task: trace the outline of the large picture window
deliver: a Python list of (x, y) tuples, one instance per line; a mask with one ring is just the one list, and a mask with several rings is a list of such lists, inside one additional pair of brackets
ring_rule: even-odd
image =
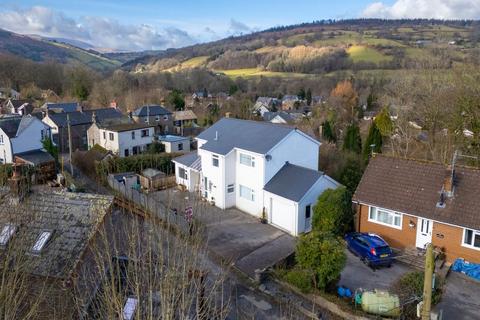
[(240, 197), (250, 201), (255, 201), (255, 194), (254, 190), (251, 189), (242, 185), (239, 185), (239, 191)]
[(394, 228), (401, 229), (402, 225), (402, 215), (399, 213), (379, 208), (374, 207), (370, 207), (369, 215), (368, 220), (372, 222), (389, 226)]
[(469, 229), (464, 229), (463, 245), (472, 248), (480, 250), (480, 231), (473, 230)]

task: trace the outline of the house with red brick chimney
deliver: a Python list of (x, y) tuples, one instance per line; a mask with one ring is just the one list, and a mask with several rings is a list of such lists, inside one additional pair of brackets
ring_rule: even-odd
[(376, 154), (370, 161), (353, 197), (353, 201), (356, 206), (356, 229), (361, 232), (376, 233), (385, 239), (392, 247), (401, 249), (416, 248), (423, 249), (429, 243), (445, 252), (447, 262), (451, 262), (460, 257), (472, 262), (480, 263), (480, 169), (460, 165), (450, 166), (432, 162), (395, 158)]

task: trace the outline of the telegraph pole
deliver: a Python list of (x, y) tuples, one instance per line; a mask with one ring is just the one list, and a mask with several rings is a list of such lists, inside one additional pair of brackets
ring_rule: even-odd
[(74, 174), (72, 160), (72, 146), (71, 131), (71, 127), (69, 114), (67, 112), (67, 124), (68, 132), (69, 150), (69, 156), (70, 166), (72, 178), (73, 178)]
[(430, 320), (431, 310), (433, 282), (434, 264), (434, 258), (433, 247), (431, 243), (427, 244), (426, 253), (425, 267), (424, 280), (423, 301), (423, 305), (421, 315), (421, 320)]

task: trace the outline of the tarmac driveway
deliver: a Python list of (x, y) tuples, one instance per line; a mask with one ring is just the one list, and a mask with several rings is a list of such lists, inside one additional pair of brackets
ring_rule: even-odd
[(476, 281), (456, 272), (450, 272), (446, 279), (445, 290), (441, 302), (433, 308), (436, 311), (443, 309), (443, 319), (447, 319), (476, 320), (480, 319), (480, 282)]
[(339, 285), (349, 287), (354, 293), (355, 289), (361, 288), (369, 290), (377, 289), (388, 290), (395, 281), (405, 274), (415, 270), (410, 267), (400, 262), (394, 262), (391, 268), (381, 268), (374, 271), (363, 263), (360, 259), (347, 250), (345, 250), (347, 255), (347, 261), (344, 270), (342, 271)]
[(259, 219), (234, 208), (223, 210), (200, 200), (190, 193), (180, 191), (176, 189), (170, 189), (150, 194), (171, 208), (176, 208), (180, 211), (190, 205), (193, 209), (195, 218), (201, 221), (206, 229), (209, 250), (226, 261), (232, 263), (243, 272), (253, 278), (256, 269), (263, 269), (271, 266), (287, 257), (295, 251), (295, 238), (284, 232), (270, 225), (260, 223)]

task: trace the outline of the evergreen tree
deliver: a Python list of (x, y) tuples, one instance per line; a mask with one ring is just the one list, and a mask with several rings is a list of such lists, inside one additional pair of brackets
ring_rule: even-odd
[(375, 122), (372, 122), (370, 126), (368, 134), (363, 150), (363, 158), (365, 162), (368, 162), (370, 156), (372, 152), (380, 153), (382, 148), (383, 140), (382, 135)]
[(393, 130), (393, 123), (390, 117), (390, 115), (389, 111), (387, 107), (384, 107), (380, 113), (375, 117), (375, 123), (380, 132), (382, 136), (386, 137), (390, 136)]
[(306, 93), (304, 88), (301, 88), (297, 95), (299, 99), (304, 100), (306, 96)]
[(312, 102), (312, 93), (310, 87), (306, 92), (306, 97), (307, 105), (310, 106)]
[(357, 124), (353, 123), (347, 127), (345, 134), (343, 145), (343, 150), (346, 151), (351, 151), (355, 153), (360, 154), (362, 151), (362, 145), (360, 133), (360, 130)]
[(327, 119), (322, 125), (323, 129), (322, 134), (323, 138), (329, 142), (335, 143), (336, 142), (336, 138), (335, 133), (329, 121)]
[(167, 102), (169, 105), (174, 107), (176, 111), (183, 110), (185, 106), (185, 101), (181, 92), (180, 90), (174, 89), (175, 90), (171, 91), (167, 97)]

